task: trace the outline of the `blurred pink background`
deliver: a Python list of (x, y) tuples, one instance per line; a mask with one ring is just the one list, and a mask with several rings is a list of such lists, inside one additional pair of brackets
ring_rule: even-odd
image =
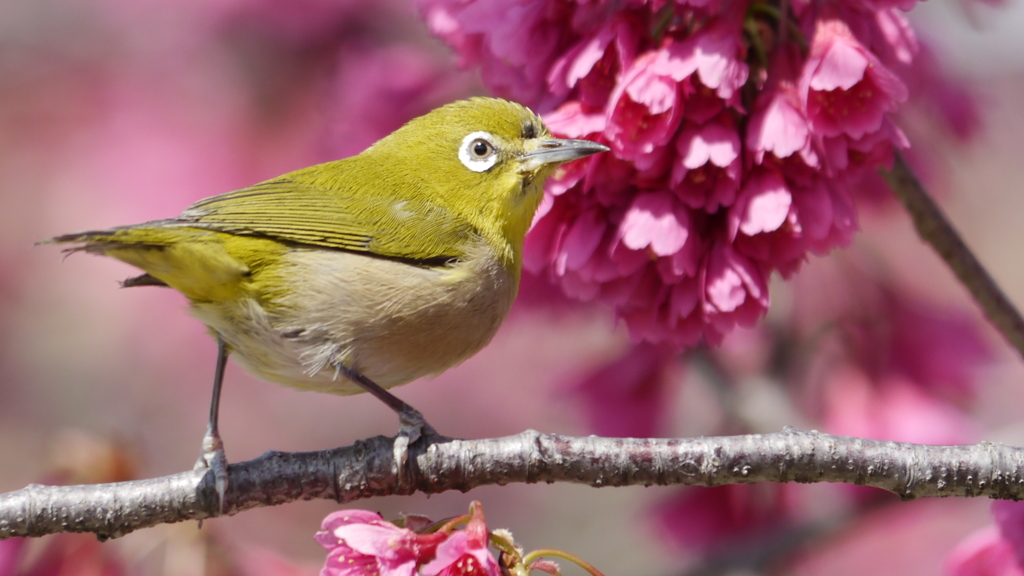
[[(450, 52), (428, 34), (409, 2), (222, 0), (203, 2), (17, 0), (0, 4), (0, 389), (0, 491), (14, 490), (72, 468), (84, 482), (110, 442), (123, 447), (142, 478), (188, 470), (199, 453), (216, 351), (203, 326), (186, 314), (184, 298), (168, 289), (117, 287), (134, 270), (116, 261), (76, 254), (65, 260), (55, 247), (31, 245), (51, 235), (171, 216), (200, 198), (236, 189), (299, 167), (354, 154), (408, 119), (461, 96), (483, 93), (473, 73), (457, 71)], [(972, 18), (964, 18), (959, 4), (933, 2), (911, 17), (980, 96), (982, 131), (970, 143), (930, 142), (939, 152), (925, 176), (958, 227), (1014, 301), (1024, 304), (1024, 274), (1019, 247), (1024, 245), (1021, 145), (1024, 38), (1012, 32), (1024, 9), (969, 6)], [(521, 306), (485, 351), (435, 380), (417, 382), (396, 391), (444, 434), (460, 437), (503, 436), (530, 428), (566, 434), (591, 433), (582, 404), (567, 391), (574, 383), (629, 347), (625, 333), (603, 309)], [(692, 558), (667, 545), (654, 510), (677, 491), (663, 488), (601, 489), (566, 485), (514, 486), (432, 497), (387, 498), (357, 504), (392, 517), (401, 511), (441, 517), (464, 513), (470, 499), (483, 500), (491, 528), (508, 527), (526, 548), (560, 548), (578, 554), (611, 575), (658, 576), (682, 573)], [(967, 534), (991, 522), (987, 500), (918, 501), (881, 508), (828, 537), (815, 541), (788, 570), (796, 574), (938, 574), (948, 551)], [(371, 397), (338, 398), (302, 393), (257, 380), (230, 364), (222, 406), (222, 429), (230, 461), (248, 460), (267, 450), (319, 450), (396, 430), (396, 417)], [(218, 573), (202, 535), (253, 563), (267, 550), (313, 575), (324, 557), (312, 536), (332, 502), (302, 502), (206, 522), (199, 536), (193, 523), (148, 529), (107, 544), (139, 573), (176, 575)], [(851, 260), (932, 302), (977, 314), (963, 291), (931, 250), (918, 242), (903, 212), (893, 208), (861, 210), (862, 228), (851, 251), (813, 259), (793, 283), (775, 282), (768, 326), (793, 316), (797, 297), (831, 306), (830, 265)], [(934, 442), (990, 440), (1024, 445), (1024, 368), (994, 333), (985, 334), (998, 353), (980, 375), (969, 423)], [(721, 354), (739, 373), (732, 406), (760, 431), (814, 425), (779, 399), (778, 385), (742, 368), (744, 360), (758, 367), (756, 333), (736, 333)], [(677, 366), (666, 378), (686, 383), (673, 389), (669, 435), (721, 434), (717, 384), (699, 365)], [(842, 516), (832, 486), (808, 486), (802, 518)], [(861, 386), (853, 374), (838, 393), (849, 407)], [(855, 435), (861, 424), (849, 409), (839, 429)], [(884, 405), (916, 400), (895, 391)], [(268, 559), (257, 569), (238, 573), (271, 573)]]

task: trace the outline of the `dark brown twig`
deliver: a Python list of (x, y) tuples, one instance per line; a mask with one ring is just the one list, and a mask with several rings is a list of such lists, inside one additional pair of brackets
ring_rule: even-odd
[(897, 153), (892, 171), (883, 172), (890, 187), (909, 212), (919, 236), (933, 247), (967, 289), (988, 318), (1011, 345), (1024, 357), (1024, 318), (967, 246), (941, 209), (929, 195), (901, 155)]

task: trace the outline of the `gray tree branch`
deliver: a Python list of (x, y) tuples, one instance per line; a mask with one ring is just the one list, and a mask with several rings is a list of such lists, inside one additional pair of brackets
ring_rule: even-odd
[[(255, 507), (320, 498), (346, 503), (373, 496), (467, 490), (488, 484), (570, 482), (594, 486), (661, 485), (715, 486), (735, 483), (774, 482), (839, 482), (883, 488), (907, 499), (923, 497), (978, 496), (1005, 499), (1024, 499), (1024, 449), (991, 443), (960, 446), (929, 446), (836, 436), (788, 428), (772, 434), (682, 439), (622, 439), (549, 435), (531, 431), (500, 439), (460, 440), (438, 437), (425, 438), (410, 448), (410, 460), (400, 479), (394, 466), (391, 438), (377, 437), (346, 447), (326, 451), (297, 453), (268, 452), (259, 458), (231, 465), (224, 513), (233, 514)], [(94, 485), (64, 486), (33, 485), (0, 496), (0, 538), (43, 535), (58, 532), (91, 532), (106, 539), (158, 524), (217, 517), (213, 478), (205, 470), (153, 479)]]
[(1024, 357), (1024, 318), (971, 251), (938, 205), (931, 197), (901, 155), (897, 152), (892, 171), (882, 171), (890, 187), (909, 213), (919, 236), (932, 246), (966, 288), (989, 320), (1020, 355)]

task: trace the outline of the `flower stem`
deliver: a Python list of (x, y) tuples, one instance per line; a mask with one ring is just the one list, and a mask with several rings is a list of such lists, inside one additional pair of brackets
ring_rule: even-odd
[(882, 172), (890, 187), (908, 211), (920, 237), (931, 245), (963, 284), (990, 321), (1017, 351), (1024, 357), (1024, 318), (967, 246), (941, 209), (929, 195), (902, 156), (897, 151), (892, 170)]
[(454, 517), (445, 522), (439, 528), (431, 531), (440, 532), (442, 531), (447, 532), (454, 530), (457, 525), (468, 522), (472, 515), (465, 515)]
[(560, 550), (552, 549), (539, 549), (530, 552), (523, 557), (523, 561), (527, 566), (534, 561), (542, 557), (547, 556), (560, 558), (567, 560), (576, 564), (593, 576), (605, 576), (597, 568), (584, 560), (572, 554)]

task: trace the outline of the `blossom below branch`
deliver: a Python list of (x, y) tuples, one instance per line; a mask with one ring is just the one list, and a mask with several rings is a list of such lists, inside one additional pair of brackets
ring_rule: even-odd
[[(836, 436), (788, 428), (772, 434), (681, 439), (623, 439), (551, 435), (530, 431), (500, 439), (460, 440), (438, 437), (425, 438), (411, 449), (410, 466), (400, 481), (393, 467), (392, 438), (376, 437), (339, 449), (298, 453), (268, 452), (259, 458), (231, 465), (224, 512), (231, 515), (251, 508), (319, 498), (350, 502), (373, 496), (468, 490), (479, 486), (510, 483), (570, 482), (595, 486), (660, 485), (720, 486), (728, 484), (764, 482), (839, 482), (878, 487), (907, 498), (956, 496), (1024, 499), (1024, 449), (991, 443), (957, 446), (932, 446)], [(70, 486), (32, 486), (0, 496), (0, 537), (37, 536), (60, 532), (92, 532), (105, 539), (159, 524), (217, 517), (217, 497), (209, 471), (192, 471), (154, 479), (105, 484)]]

